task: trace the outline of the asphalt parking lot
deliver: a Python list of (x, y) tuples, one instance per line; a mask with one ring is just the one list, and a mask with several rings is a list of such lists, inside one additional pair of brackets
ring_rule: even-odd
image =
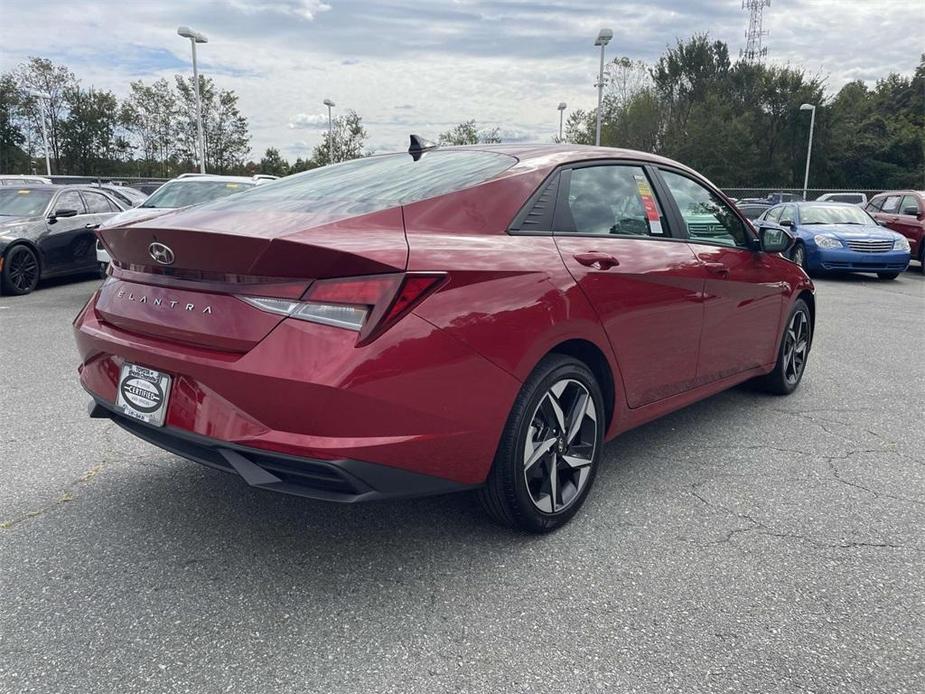
[(925, 692), (925, 454), (922, 447), (925, 382), (925, 278), (915, 270), (892, 282), (854, 276), (817, 281), (818, 330), (803, 386), (790, 398), (769, 397), (742, 386), (630, 433), (610, 444), (592, 496), (574, 522), (549, 537), (524, 537), (490, 525), (468, 495), (346, 508), (254, 491), (232, 477), (184, 461), (130, 437), (111, 423), (86, 418), (87, 397), (78, 384), (70, 321), (98, 283), (90, 280), (47, 285), (28, 297), (0, 297), (0, 692)]

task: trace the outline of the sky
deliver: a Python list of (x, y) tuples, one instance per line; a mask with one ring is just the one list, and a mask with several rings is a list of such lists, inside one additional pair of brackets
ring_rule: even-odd
[[(733, 57), (743, 45), (747, 16), (739, 0), (656, 0), (617, 2), (586, 0), (93, 0), (0, 0), (0, 72), (12, 69), (31, 55), (39, 55), (70, 66), (85, 87), (94, 86), (125, 97), (133, 80), (149, 81), (191, 70), (189, 42), (176, 35), (177, 25), (189, 25), (209, 38), (199, 50), (200, 71), (240, 96), (240, 109), (249, 118), (254, 158), (273, 145), (288, 159), (308, 155), (321, 138), (327, 123), (325, 97), (336, 102), (335, 113), (350, 108), (362, 115), (373, 151), (405, 150), (410, 132), (433, 138), (463, 120), (475, 118), (480, 127), (498, 127), (505, 141), (548, 142), (557, 133), (559, 101), (570, 108), (594, 108), (599, 52), (592, 44), (601, 26), (615, 32), (606, 54), (652, 62), (678, 39), (702, 32), (728, 43)], [(923, 49), (920, 21), (911, 10), (920, 0), (773, 0), (764, 13), (769, 63), (801, 66), (811, 75), (826, 76), (829, 93), (855, 78), (871, 83), (892, 71), (911, 74)]]

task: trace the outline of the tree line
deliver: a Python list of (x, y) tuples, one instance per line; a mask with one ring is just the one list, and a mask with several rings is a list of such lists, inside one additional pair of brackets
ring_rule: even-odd
[[(601, 144), (658, 153), (685, 163), (724, 186), (799, 186), (802, 182), (810, 117), (799, 105), (807, 103), (817, 105), (810, 176), (811, 187), (881, 189), (925, 186), (925, 54), (910, 77), (891, 72), (870, 88), (861, 81), (848, 82), (831, 99), (825, 95), (825, 79), (795, 67), (732, 61), (727, 44), (700, 34), (672, 45), (652, 65), (620, 56), (605, 66)], [(0, 172), (42, 171), (42, 113), (44, 109), (52, 167), (55, 174), (170, 177), (199, 168), (194, 86), (191, 76), (131, 82), (128, 96), (121, 100), (108, 91), (85, 87), (69, 68), (35, 56), (9, 73), (0, 73)], [(258, 161), (252, 160), (247, 117), (240, 112), (235, 91), (219, 89), (209, 77), (200, 76), (207, 170), (214, 173), (283, 175), (367, 155), (367, 131), (355, 110), (335, 118), (330, 136), (326, 133), (310, 155), (290, 162), (271, 146)], [(500, 129), (481, 127), (471, 118), (438, 135), (441, 146), (501, 142)], [(572, 110), (562, 140), (583, 145), (594, 143), (597, 110)]]
[[(878, 189), (925, 187), (925, 54), (921, 58), (912, 78), (891, 72), (870, 88), (861, 81), (848, 82), (830, 99), (824, 94), (825, 79), (794, 67), (731, 61), (727, 44), (699, 35), (672, 45), (652, 66), (623, 56), (607, 64), (602, 114), (601, 144), (657, 153), (689, 165), (722, 186), (802, 186), (811, 114), (799, 109), (804, 102), (816, 106), (810, 174), (810, 187)], [(594, 143), (597, 109), (572, 111), (563, 138), (571, 143)]]

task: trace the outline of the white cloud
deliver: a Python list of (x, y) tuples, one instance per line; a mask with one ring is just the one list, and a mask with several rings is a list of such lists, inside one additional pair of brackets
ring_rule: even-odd
[[(45, 0), (39, 3), (4, 2), (0, 24), (0, 71), (11, 69), (31, 55), (43, 55), (70, 66), (87, 85), (127, 95), (131, 80), (151, 80), (189, 70), (189, 44), (175, 35), (177, 24), (187, 24), (207, 34), (210, 42), (199, 49), (200, 69), (222, 88), (235, 90), (251, 127), (254, 157), (272, 145), (285, 152), (306, 151), (321, 141), (328, 118), (321, 101), (328, 97), (338, 104), (335, 115), (351, 108), (361, 114), (376, 150), (405, 149), (409, 132), (433, 139), (455, 124), (474, 117), (482, 128), (500, 127), (506, 141), (550, 141), (558, 129), (558, 102), (585, 109), (594, 108), (598, 53), (592, 44), (599, 26), (612, 26), (615, 35), (606, 55), (625, 55), (652, 62), (677, 38), (705, 31), (729, 44), (731, 55), (738, 55), (747, 18), (737, 0), (713, 2), (686, 0), (628, 0), (618, 5), (591, 0), (535, 0), (526, 3), (489, 0), (434, 0), (412, 3), (401, 0), (199, 0), (136, 0), (114, 11), (109, 0)], [(789, 0), (775, 3), (764, 12), (770, 63), (804, 66), (810, 75), (827, 74), (830, 92), (854, 78), (871, 81), (893, 70), (911, 74), (921, 53), (919, 36), (907, 27), (908, 0), (846, 3), (842, 0)], [(66, 36), (68, 41), (34, 42), (37, 31), (46, 36)]]
[(291, 118), (287, 126), (291, 129), (297, 129), (306, 128), (310, 129), (323, 128), (327, 128), (328, 124), (328, 118), (327, 114), (313, 114), (299, 113)]

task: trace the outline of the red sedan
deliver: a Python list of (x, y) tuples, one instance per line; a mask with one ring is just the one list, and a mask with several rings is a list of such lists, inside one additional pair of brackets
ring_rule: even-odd
[(780, 255), (793, 241), (783, 228), (767, 223), (755, 230), (711, 183), (677, 162), (636, 151), (571, 146), (510, 146), (428, 149), (413, 138), (410, 153), (374, 156), (291, 176), (242, 195), (101, 231), (101, 239), (113, 259), (111, 275), (74, 321), (82, 384), (92, 397), (91, 416), (109, 418), (134, 434), (180, 456), (238, 475), (254, 487), (326, 500), (348, 502), (476, 489), (488, 513), (501, 522), (538, 533), (558, 527), (575, 514), (588, 494), (601, 459), (603, 442), (628, 429), (756, 377), (772, 392), (786, 394), (798, 387), (810, 351), (815, 312), (812, 282), (800, 268)]

